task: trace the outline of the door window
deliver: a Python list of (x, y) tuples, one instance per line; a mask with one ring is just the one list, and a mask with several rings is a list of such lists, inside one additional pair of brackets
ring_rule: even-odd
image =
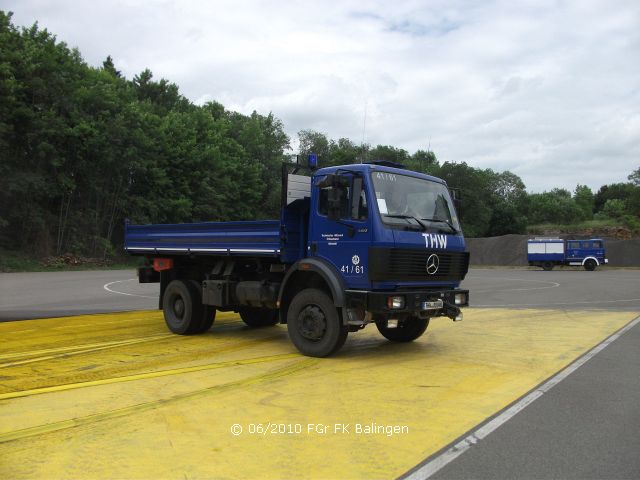
[[(340, 218), (361, 221), (368, 219), (368, 210), (366, 192), (364, 188), (364, 183), (362, 177), (354, 177), (351, 185), (345, 189), (334, 192), (336, 194), (341, 191), (343, 196), (341, 200), (341, 213)], [(319, 189), (318, 213), (327, 217), (329, 209), (329, 202), (330, 188)]]

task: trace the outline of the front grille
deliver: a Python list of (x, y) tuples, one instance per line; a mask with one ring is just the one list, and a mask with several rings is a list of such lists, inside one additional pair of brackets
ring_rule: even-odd
[[(374, 281), (459, 281), (463, 280), (468, 270), (469, 260), (469, 252), (450, 252), (441, 250), (421, 249), (375, 248), (369, 248), (369, 280)], [(430, 274), (427, 270), (427, 263), (431, 255), (437, 255), (438, 267), (434, 274)]]

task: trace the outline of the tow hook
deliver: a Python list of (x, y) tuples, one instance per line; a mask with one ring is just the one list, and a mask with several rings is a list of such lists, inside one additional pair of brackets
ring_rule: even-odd
[(447, 303), (445, 303), (443, 309), (447, 317), (451, 318), (454, 322), (463, 320), (463, 314), (460, 308), (459, 308), (454, 305)]

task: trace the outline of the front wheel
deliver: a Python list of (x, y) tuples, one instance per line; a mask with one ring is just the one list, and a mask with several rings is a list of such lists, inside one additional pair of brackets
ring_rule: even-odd
[(250, 327), (255, 327), (253, 328), (272, 326), (277, 324), (279, 320), (278, 311), (271, 309), (248, 307), (242, 307), (239, 311), (240, 316), (244, 323)]
[(406, 319), (399, 321), (396, 328), (387, 328), (387, 320), (380, 320), (376, 321), (376, 325), (380, 333), (389, 340), (396, 342), (410, 342), (420, 337), (426, 330), (429, 324), (429, 319), (423, 319), (416, 317), (410, 317)]
[(584, 265), (584, 269), (588, 271), (593, 271), (595, 270), (597, 265), (595, 261), (593, 259), (589, 259), (585, 261)]
[(322, 291), (317, 289), (305, 289), (295, 296), (289, 307), (287, 315), (287, 328), (291, 340), (298, 350), (305, 355), (315, 357), (326, 357), (339, 350), (345, 342), (348, 334), (348, 328), (343, 325), (339, 314), (330, 297)]

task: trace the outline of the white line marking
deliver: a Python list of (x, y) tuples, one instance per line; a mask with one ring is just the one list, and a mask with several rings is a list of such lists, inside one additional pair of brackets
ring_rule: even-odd
[[(491, 289), (483, 290), (474, 290), (474, 293), (497, 292), (524, 291), (530, 291), (546, 289), (555, 288), (559, 287), (561, 285), (559, 283), (550, 281), (545, 281), (526, 279), (500, 277), (493, 278), (499, 280), (504, 280), (512, 282), (522, 282), (541, 283), (549, 285), (542, 287), (523, 288), (519, 288), (500, 290)], [(482, 277), (473, 277), (473, 276), (469, 278), (484, 278)]]
[(132, 278), (132, 279), (123, 280), (110, 282), (104, 285), (103, 286), (104, 289), (109, 292), (122, 295), (138, 297), (154, 299), (158, 297), (154, 296), (142, 295), (123, 292), (117, 291), (110, 288), (109, 289), (110, 286), (115, 284), (137, 280), (136, 278)]
[(633, 320), (620, 330), (609, 337), (531, 392), (488, 422), (473, 431), (463, 439), (442, 453), (433, 458), (401, 478), (405, 480), (415, 480), (428, 478), (490, 434), (536, 400), (541, 397), (582, 366), (633, 327), (640, 323), (640, 316)]

